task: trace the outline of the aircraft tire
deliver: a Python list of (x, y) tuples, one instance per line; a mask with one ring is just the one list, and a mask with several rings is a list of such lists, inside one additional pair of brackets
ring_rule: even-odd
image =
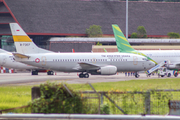
[(136, 78), (140, 78), (138, 77), (141, 75), (137, 74), (135, 76)]
[(178, 75), (178, 73), (175, 73), (174, 76), (177, 77)]
[(167, 77), (171, 77), (171, 73), (168, 73)]
[(48, 70), (47, 75), (54, 75), (54, 72), (53, 71), (49, 71)]
[(164, 77), (164, 75), (161, 75), (161, 77)]
[(87, 72), (85, 75), (84, 73), (84, 78), (89, 78), (89, 74)]
[(38, 71), (32, 71), (32, 75), (38, 75)]
[(83, 78), (84, 76), (84, 74), (80, 73), (79, 76), (79, 78)]

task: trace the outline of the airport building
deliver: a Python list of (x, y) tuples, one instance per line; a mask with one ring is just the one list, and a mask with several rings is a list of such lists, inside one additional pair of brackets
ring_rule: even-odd
[[(48, 41), (49, 43), (49, 49), (56, 52), (71, 52), (73, 48), (75, 51), (76, 52), (105, 52), (104, 50), (105, 48), (107, 52), (115, 52), (119, 51), (117, 49), (116, 42), (114, 37), (110, 38), (76, 38), (58, 37), (53, 37)], [(134, 49), (139, 50), (180, 50), (180, 39), (128, 39)], [(96, 45), (97, 41), (103, 45)], [(66, 47), (67, 44), (70, 47)]]
[[(114, 24), (118, 24), (120, 27), (123, 33), (125, 33), (126, 17), (126, 4), (124, 1), (98, 0), (52, 0), (0, 0), (0, 36), (1, 40), (0, 44), (1, 48), (11, 51), (15, 50), (11, 36), (11, 32), (10, 30), (9, 23), (14, 22), (18, 23), (38, 46), (47, 49), (53, 50), (54, 51), (69, 52), (72, 50), (62, 49), (63, 48), (72, 48), (70, 47), (78, 48), (74, 50), (79, 52), (92, 50), (92, 45), (96, 45), (95, 44), (100, 41), (87, 41), (86, 29), (87, 29), (92, 25), (100, 25), (103, 33), (103, 37), (109, 36), (113, 36), (113, 33), (111, 25)], [(137, 32), (137, 26), (144, 26), (147, 32), (147, 36), (150, 38), (167, 38), (167, 32), (173, 32), (180, 33), (180, 15), (180, 2), (135, 2), (129, 1), (129, 25), (128, 33), (129, 37), (133, 32)], [(56, 41), (51, 40), (55, 37), (71, 37), (67, 39), (71, 39), (73, 37), (83, 37), (83, 40), (79, 41), (60, 41), (62, 40)], [(114, 45), (116, 42), (107, 42), (104, 37), (101, 42), (105, 45)]]

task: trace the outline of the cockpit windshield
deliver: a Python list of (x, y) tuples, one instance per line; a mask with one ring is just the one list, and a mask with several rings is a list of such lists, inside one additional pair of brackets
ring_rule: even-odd
[(146, 61), (150, 61), (146, 58), (142, 58), (142, 60)]

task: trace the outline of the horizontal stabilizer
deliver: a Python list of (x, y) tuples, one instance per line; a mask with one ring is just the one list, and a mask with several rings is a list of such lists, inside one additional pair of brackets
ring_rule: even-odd
[(168, 62), (166, 61), (164, 61), (160, 63), (146, 72), (149, 74), (150, 74), (156, 70), (163, 66)]
[(31, 57), (23, 54), (18, 53), (14, 53), (12, 54), (16, 57), (23, 58), (29, 58)]

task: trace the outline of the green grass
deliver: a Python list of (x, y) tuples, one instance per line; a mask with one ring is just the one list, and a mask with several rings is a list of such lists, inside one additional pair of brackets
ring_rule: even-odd
[(0, 89), (0, 110), (11, 108), (18, 107), (25, 105), (27, 105), (27, 104), (31, 99), (31, 86), (1, 86)]
[[(180, 83), (180, 78), (168, 78), (166, 79), (157, 79), (139, 80), (122, 81), (116, 82), (111, 82), (93, 83), (92, 86), (98, 91), (140, 91), (145, 91), (149, 89), (179, 89)], [(31, 101), (31, 88), (34, 86), (0, 86), (0, 110), (2, 110), (10, 108), (18, 107), (26, 105)], [(81, 91), (92, 90), (90, 86), (87, 84), (68, 84), (68, 88), (69, 87), (74, 90)]]
[[(180, 78), (169, 78), (165, 79), (156, 79), (140, 80), (136, 80), (124, 81), (114, 82), (110, 82), (94, 83), (92, 84), (94, 88), (98, 91), (109, 91), (113, 90), (126, 91), (135, 91), (133, 90), (145, 91), (149, 89), (180, 89)], [(83, 91), (88, 90), (92, 90), (90, 86), (87, 84), (72, 84), (71, 87), (77, 90), (81, 90)]]

